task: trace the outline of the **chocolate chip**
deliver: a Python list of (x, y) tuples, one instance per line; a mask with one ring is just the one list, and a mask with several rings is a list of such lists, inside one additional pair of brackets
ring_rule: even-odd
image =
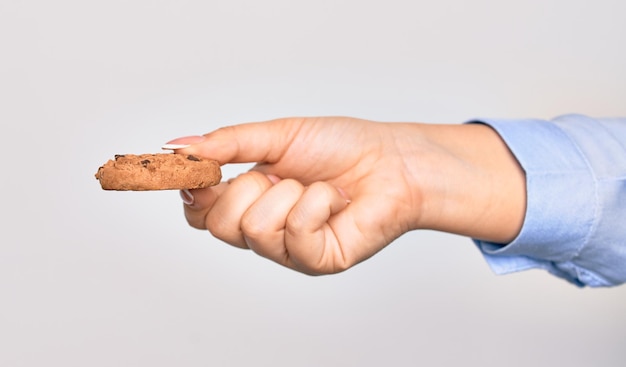
[(200, 159), (192, 155), (188, 155), (187, 158), (188, 160), (195, 161), (200, 161)]
[(126, 156), (123, 154), (116, 154), (114, 157), (116, 161), (118, 158), (122, 158)]
[(147, 166), (150, 162), (150, 160), (146, 159), (144, 160), (143, 160), (139, 163), (141, 163), (143, 167), (147, 167)]

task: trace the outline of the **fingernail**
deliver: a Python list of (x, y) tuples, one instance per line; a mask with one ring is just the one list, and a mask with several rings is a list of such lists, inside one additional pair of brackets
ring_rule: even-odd
[(281, 179), (277, 176), (270, 174), (266, 174), (267, 178), (274, 184), (275, 184), (281, 181)]
[(190, 191), (187, 189), (182, 189), (184, 190), (180, 190), (180, 195), (185, 205), (192, 205), (194, 202), (194, 198)]
[(345, 199), (347, 204), (351, 203), (351, 200), (347, 194), (344, 190), (338, 187), (337, 188), (337, 189), (341, 196)]
[(179, 149), (186, 148), (192, 145), (197, 144), (205, 140), (205, 136), (188, 136), (184, 137), (177, 138), (168, 142), (160, 148), (167, 150), (174, 150)]

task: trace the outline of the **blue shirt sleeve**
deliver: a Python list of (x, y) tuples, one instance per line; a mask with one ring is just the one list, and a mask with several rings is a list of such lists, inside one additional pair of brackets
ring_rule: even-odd
[(565, 115), (549, 121), (532, 119), (518, 120), (484, 119), (476, 120), (470, 123), (482, 123), (492, 127), (503, 139), (526, 173), (527, 201), (524, 223), (518, 237), (508, 244), (499, 244), (473, 239), (489, 265), (498, 275), (534, 268), (544, 269), (579, 286), (601, 287), (614, 286), (626, 282), (626, 118), (594, 119), (579, 115)]

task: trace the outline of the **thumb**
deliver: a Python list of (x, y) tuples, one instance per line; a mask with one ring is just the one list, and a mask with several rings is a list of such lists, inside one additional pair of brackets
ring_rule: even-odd
[(258, 162), (273, 163), (280, 159), (287, 149), (302, 124), (303, 119), (288, 118), (268, 121), (242, 124), (224, 127), (202, 136), (194, 136), (175, 139), (165, 144), (162, 149), (174, 149), (177, 153), (192, 154), (216, 160), (221, 164), (232, 163), (243, 163)]

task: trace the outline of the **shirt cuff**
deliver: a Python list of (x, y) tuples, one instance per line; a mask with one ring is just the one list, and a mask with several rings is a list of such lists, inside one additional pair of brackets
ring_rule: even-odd
[(572, 261), (580, 252), (585, 245), (594, 223), (597, 205), (597, 189), (593, 174), (583, 155), (573, 141), (557, 126), (549, 121), (532, 119), (516, 120), (481, 119), (468, 122), (486, 124), (495, 130), (505, 142), (525, 172), (527, 196), (525, 219), (519, 235), (510, 244), (499, 244), (473, 239), (495, 274), (504, 274), (534, 268), (544, 269), (579, 286), (605, 286), (609, 285), (603, 278), (577, 266)]

